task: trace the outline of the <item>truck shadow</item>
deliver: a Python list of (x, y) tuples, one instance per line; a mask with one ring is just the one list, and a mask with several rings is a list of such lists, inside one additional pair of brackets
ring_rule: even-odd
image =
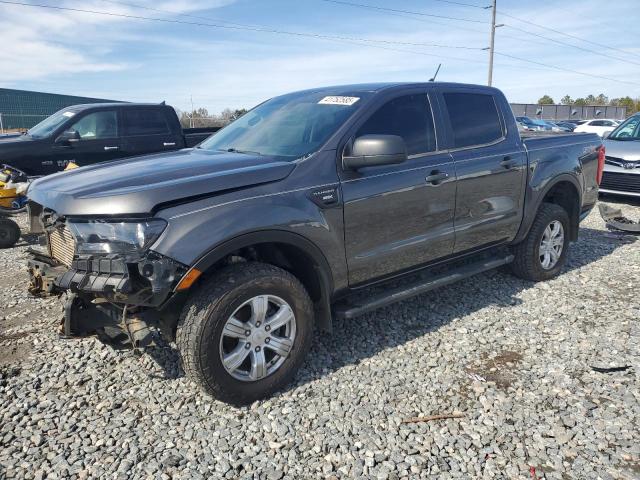
[[(505, 269), (488, 272), (387, 307), (351, 320), (335, 320), (332, 334), (317, 334), (310, 353), (293, 383), (286, 387), (286, 391), (323, 377), (348, 365), (358, 364), (363, 360), (374, 356), (384, 350), (396, 347), (434, 331), (456, 319), (473, 313), (489, 306), (508, 308), (522, 303), (516, 295), (522, 291), (533, 287), (535, 283), (522, 280), (510, 275)], [(614, 234), (601, 230), (581, 228), (579, 241), (572, 245), (570, 257), (563, 274), (581, 268), (606, 257), (622, 246), (637, 241), (635, 236)], [(164, 379), (175, 379), (185, 375), (179, 365), (179, 355), (174, 346), (160, 341), (159, 346), (148, 348), (144, 351), (151, 356), (162, 370)]]

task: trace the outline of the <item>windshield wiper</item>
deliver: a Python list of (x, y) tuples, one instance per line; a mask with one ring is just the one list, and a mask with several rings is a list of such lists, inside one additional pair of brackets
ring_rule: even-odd
[(219, 151), (223, 151), (231, 153), (249, 154), (262, 155), (260, 152), (255, 151), (243, 150), (237, 149), (233, 147), (229, 147), (231, 148), (222, 149), (218, 149)]

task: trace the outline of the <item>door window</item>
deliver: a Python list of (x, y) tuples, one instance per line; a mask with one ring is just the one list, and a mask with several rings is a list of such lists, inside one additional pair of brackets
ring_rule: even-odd
[(124, 128), (124, 136), (152, 135), (165, 134), (169, 134), (170, 130), (164, 112), (159, 109), (139, 109), (123, 108)]
[(436, 151), (436, 140), (432, 114), (427, 94), (414, 94), (396, 98), (388, 102), (378, 109), (358, 130), (356, 137), (371, 134), (398, 135), (404, 139), (408, 155), (412, 155)]
[(78, 132), (82, 140), (88, 140), (114, 138), (118, 136), (118, 132), (117, 111), (100, 111), (86, 115), (74, 124), (70, 129)]
[(448, 112), (454, 137), (454, 148), (462, 148), (477, 145), (483, 145), (492, 143), (502, 138), (504, 134), (498, 110), (492, 95), (469, 93), (444, 93), (444, 99)]

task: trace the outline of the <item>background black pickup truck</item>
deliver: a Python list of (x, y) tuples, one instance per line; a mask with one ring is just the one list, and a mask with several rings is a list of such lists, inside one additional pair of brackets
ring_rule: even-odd
[(62, 170), (71, 162), (81, 166), (122, 158), (158, 152), (170, 151), (195, 146), (219, 128), (182, 129), (175, 111), (171, 106), (161, 104), (106, 103), (71, 106), (58, 111), (22, 135), (11, 135), (0, 137), (0, 162), (16, 168), (31, 176), (47, 175)]
[[(186, 372), (209, 393), (231, 402), (246, 403), (272, 392), (290, 380), (309, 349), (314, 326), (330, 330), (334, 317), (350, 318), (486, 270), (508, 264), (516, 275), (535, 282), (560, 275), (581, 220), (596, 203), (605, 157), (601, 140), (595, 133), (522, 138), (504, 94), (493, 88), (445, 83), (357, 85), (322, 88), (280, 96), (261, 104), (195, 148), (88, 167), (35, 180), (28, 191), (32, 225), (47, 235), (49, 252), (34, 253), (30, 263), (33, 290), (70, 291), (64, 326), (67, 335), (95, 328), (99, 318), (156, 323), (169, 338), (176, 338)], [(142, 342), (129, 330), (132, 343)]]

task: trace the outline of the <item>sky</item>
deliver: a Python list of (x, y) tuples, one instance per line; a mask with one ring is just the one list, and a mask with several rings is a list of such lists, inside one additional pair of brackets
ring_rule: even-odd
[[(490, 0), (350, 0), (355, 3), (397, 10), (388, 11), (323, 0), (14, 0), (20, 2), (116, 14), (110, 15), (12, 5), (0, 2), (0, 31), (3, 37), (0, 52), (0, 87), (42, 91), (129, 101), (166, 102), (182, 110), (203, 107), (213, 114), (225, 108), (249, 108), (277, 94), (313, 87), (342, 84), (395, 81), (425, 81), (432, 77), (439, 63), (443, 63), (437, 80), (487, 84), (489, 38), (491, 10), (477, 7), (489, 5)], [(503, 90), (511, 102), (534, 102), (545, 93), (557, 100), (566, 94), (576, 97), (602, 93), (610, 97), (640, 97), (640, 49), (634, 29), (640, 19), (637, 0), (617, 0), (614, 8), (606, 8), (603, 0), (498, 0), (497, 17), (496, 50), (493, 85)], [(511, 56), (594, 75), (598, 78), (524, 62)], [(156, 22), (132, 17), (141, 16), (165, 20)], [(540, 28), (530, 22), (553, 29), (572, 37)]]

